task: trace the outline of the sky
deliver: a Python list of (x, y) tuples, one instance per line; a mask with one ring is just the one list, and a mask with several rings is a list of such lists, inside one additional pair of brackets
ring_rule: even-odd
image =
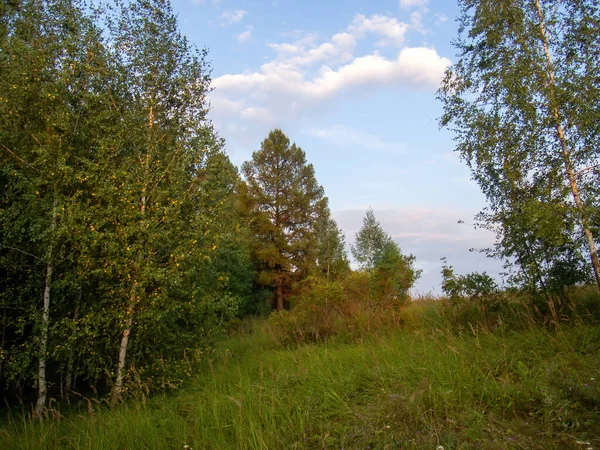
[(347, 244), (352, 244), (368, 207), (373, 208), (376, 217), (405, 254), (413, 253), (422, 275), (413, 290), (414, 294), (441, 293), (441, 257), (446, 257), (457, 273), (486, 271), (501, 281), (502, 264), (475, 250), (490, 247), (494, 241), (493, 233), (474, 227), (473, 216), (485, 206), (485, 198), (471, 178), (469, 170), (454, 151), (453, 134), (439, 127), (438, 119), (442, 112), (436, 93), (445, 69), (457, 59), (452, 43), (457, 34), (458, 6), (450, 0), (171, 0), (182, 32), (196, 47), (208, 49), (212, 73), (211, 118), (219, 135), (226, 140), (226, 150), (233, 163), (239, 166), (251, 157), (272, 129), (279, 128), (306, 153), (307, 161), (314, 166), (317, 181), (324, 187), (333, 217), (345, 234)]

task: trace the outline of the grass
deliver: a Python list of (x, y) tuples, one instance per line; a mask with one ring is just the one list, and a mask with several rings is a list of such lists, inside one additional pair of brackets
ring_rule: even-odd
[(404, 328), (351, 343), (333, 340), (325, 344), (285, 348), (274, 342), (267, 323), (257, 322), (252, 333), (243, 333), (221, 343), (197, 375), (183, 388), (145, 400), (131, 401), (112, 409), (95, 404), (78, 412), (67, 412), (60, 419), (32, 422), (23, 414), (11, 414), (0, 428), (0, 448), (5, 449), (306, 449), (434, 449), (440, 445), (447, 449), (600, 449), (600, 327), (585, 325), (547, 329), (535, 326), (520, 331), (460, 332), (437, 321), (433, 302), (411, 305)]

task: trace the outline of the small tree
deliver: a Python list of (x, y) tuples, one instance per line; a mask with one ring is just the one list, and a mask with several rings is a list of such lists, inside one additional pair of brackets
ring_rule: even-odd
[(368, 208), (362, 226), (356, 237), (355, 245), (351, 247), (352, 254), (359, 264), (361, 268), (368, 271), (372, 270), (383, 255), (387, 246), (392, 241), (375, 217), (372, 208)]
[(349, 261), (346, 253), (345, 244), (345, 236), (335, 221), (327, 213), (318, 221), (316, 229), (317, 238), (316, 261), (318, 271), (327, 281), (341, 279), (347, 275), (350, 270)]
[(362, 269), (369, 274), (371, 281), (371, 290), (378, 301), (390, 301), (403, 300), (407, 298), (408, 292), (420, 275), (420, 271), (414, 268), (415, 257), (411, 255), (403, 255), (400, 248), (384, 230), (375, 217), (373, 210), (369, 208), (363, 221), (363, 225), (356, 236), (356, 242), (352, 249), (353, 256), (360, 264)]

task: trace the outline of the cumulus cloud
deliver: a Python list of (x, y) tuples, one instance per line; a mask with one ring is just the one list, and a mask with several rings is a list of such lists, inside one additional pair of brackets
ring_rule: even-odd
[(243, 43), (249, 41), (252, 37), (253, 28), (252, 26), (248, 26), (245, 31), (237, 35), (236, 36), (237, 41), (241, 43)]
[(243, 10), (237, 9), (239, 10), (225, 10), (219, 17), (219, 23), (222, 27), (234, 24), (242, 21), (247, 12)]
[(264, 64), (259, 71), (224, 75), (215, 79), (213, 83), (217, 93), (227, 93), (240, 95), (251, 92), (253, 100), (278, 96), (301, 99), (305, 101), (317, 101), (327, 99), (347, 89), (368, 86), (408, 86), (418, 88), (436, 88), (443, 73), (451, 61), (440, 56), (433, 49), (420, 47), (402, 49), (395, 59), (389, 59), (376, 53), (355, 58), (350, 62), (334, 69), (325, 64), (314, 74), (307, 73), (285, 62), (274, 61)]
[[(236, 130), (253, 129), (245, 122), (261, 124), (266, 128), (285, 125), (285, 120), (294, 120), (303, 112), (337, 97), (358, 90), (372, 90), (392, 87), (433, 91), (437, 88), (445, 70), (450, 63), (448, 59), (441, 56), (433, 48), (408, 46), (406, 42), (407, 33), (419, 30), (420, 25), (413, 15), (408, 22), (403, 22), (394, 17), (357, 14), (345, 28), (325, 39), (313, 33), (290, 32), (284, 42), (268, 43), (275, 55), (259, 68), (239, 73), (225, 74), (213, 80), (214, 91), (211, 96), (213, 118), (218, 125), (224, 127), (236, 122)], [(235, 37), (240, 42), (245, 42), (252, 37), (252, 27)], [(238, 14), (231, 14), (227, 17), (241, 20), (244, 15), (243, 11)], [(236, 136), (235, 140), (240, 141), (241, 136)]]
[(352, 33), (362, 38), (367, 34), (372, 33), (383, 38), (378, 43), (378, 45), (394, 45), (399, 46), (404, 43), (405, 35), (409, 28), (410, 24), (398, 21), (397, 19), (381, 15), (375, 15), (368, 17), (360, 14), (355, 17), (353, 22), (347, 29)]
[(428, 1), (429, 0), (399, 0), (399, 4), (402, 9), (405, 9), (417, 7), (423, 7), (427, 5)]

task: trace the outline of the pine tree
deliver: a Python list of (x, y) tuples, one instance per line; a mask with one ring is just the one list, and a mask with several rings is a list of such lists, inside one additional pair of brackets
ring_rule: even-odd
[(276, 305), (278, 312), (284, 309), (285, 296), (294, 282), (306, 276), (315, 261), (316, 225), (319, 218), (326, 214), (327, 201), (322, 187), (317, 183), (312, 165), (307, 164), (304, 152), (289, 140), (281, 130), (277, 129), (270, 132), (268, 137), (262, 142), (260, 150), (253, 153), (252, 160), (243, 164), (242, 171), (246, 181), (245, 196), (251, 214), (254, 233), (257, 237), (258, 243), (255, 253), (261, 264), (259, 278), (263, 284), (274, 287), (276, 294)]

